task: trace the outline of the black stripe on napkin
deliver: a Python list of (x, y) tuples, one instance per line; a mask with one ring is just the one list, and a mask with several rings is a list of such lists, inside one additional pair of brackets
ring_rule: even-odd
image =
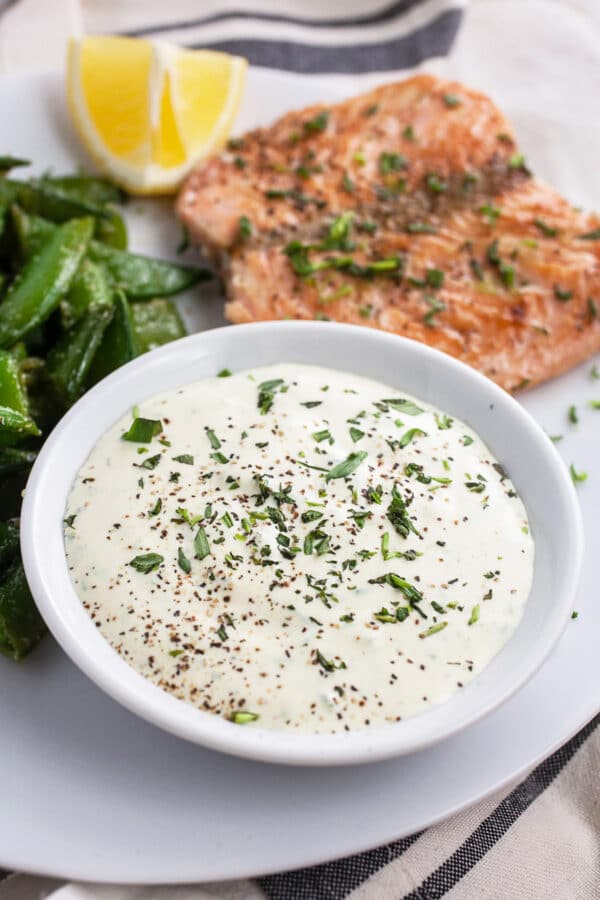
[(600, 716), (599, 715), (558, 751), (537, 767), (530, 776), (502, 801), (499, 805), (478, 827), (463, 844), (435, 871), (414, 890), (405, 896), (402, 900), (439, 900), (465, 876), (494, 846), (529, 807), (550, 785), (589, 737), (600, 724)]
[(383, 24), (390, 22), (401, 16), (409, 10), (425, 2), (425, 0), (396, 0), (398, 1), (374, 13), (362, 16), (344, 17), (325, 19), (306, 18), (282, 14), (243, 10), (234, 10), (215, 13), (205, 17), (180, 21), (171, 21), (160, 24), (130, 30), (121, 33), (130, 36), (147, 36), (162, 33), (201, 27), (218, 22), (235, 19), (254, 20), (297, 25), (314, 28), (342, 28)]
[(257, 881), (270, 900), (340, 900), (374, 874), (399, 857), (420, 837), (419, 833), (385, 846), (341, 860), (291, 872), (278, 874), (262, 878)]
[(191, 45), (241, 55), (248, 59), (251, 64), (308, 74), (318, 73), (360, 73), (412, 68), (430, 57), (443, 56), (447, 54), (453, 42), (462, 18), (462, 11), (454, 9), (447, 11), (426, 26), (402, 37), (375, 43), (359, 43), (347, 46), (320, 46), (289, 41), (247, 40), (227, 40)]

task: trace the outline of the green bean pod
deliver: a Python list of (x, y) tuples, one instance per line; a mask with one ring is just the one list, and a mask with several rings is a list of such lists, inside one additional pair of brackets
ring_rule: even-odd
[(86, 250), (92, 233), (93, 219), (75, 219), (58, 227), (42, 245), (38, 253), (29, 258), (23, 269), (12, 283), (0, 305), (0, 348), (9, 347), (45, 321), (57, 306), (68, 289)]

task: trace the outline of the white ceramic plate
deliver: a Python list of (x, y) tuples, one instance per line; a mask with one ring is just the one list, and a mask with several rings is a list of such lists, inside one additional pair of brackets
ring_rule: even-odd
[[(303, 866), (363, 850), (413, 832), (447, 816), (518, 777), (584, 725), (600, 708), (600, 605), (597, 600), (597, 560), (600, 553), (600, 532), (597, 526), (600, 492), (597, 449), (600, 444), (600, 413), (583, 410), (590, 398), (600, 399), (600, 383), (589, 380), (589, 365), (524, 396), (524, 404), (550, 433), (568, 434), (558, 447), (565, 460), (590, 471), (590, 480), (579, 489), (588, 542), (577, 606), (579, 619), (570, 623), (556, 651), (529, 684), (498, 711), (441, 745), (395, 761), (335, 770), (291, 769), (239, 760), (185, 743), (143, 722), (112, 701), (82, 675), (49, 638), (22, 667), (0, 659), (0, 769), (4, 774), (2, 786), (4, 816), (0, 817), (0, 866), (83, 879), (124, 882), (185, 882), (239, 877)], [(39, 170), (50, 164), (63, 169), (83, 163), (67, 121), (59, 78), (18, 77), (0, 81), (0, 110), (10, 126), (10, 152), (35, 157)], [(244, 114), (244, 126), (286, 110), (293, 96), (297, 105), (325, 98), (327, 88), (310, 80), (252, 71)], [(178, 229), (166, 228), (157, 211), (137, 214), (135, 205), (131, 214), (133, 247), (164, 254), (179, 241)], [(565, 170), (570, 196), (600, 207), (600, 181), (588, 167), (581, 168), (580, 182), (573, 185), (578, 169), (571, 157)], [(545, 169), (561, 187), (561, 167), (546, 152), (546, 145), (556, 152), (556, 140), (527, 146), (534, 167)], [(198, 328), (221, 323), (220, 304), (215, 297), (189, 319)], [(583, 418), (577, 429), (567, 426), (566, 409), (572, 402), (578, 402)], [(525, 112), (507, 107), (517, 121), (528, 132)]]
[[(371, 329), (321, 322), (265, 322), (198, 333), (133, 361), (98, 384), (67, 413), (45, 443), (28, 480), (21, 521), (21, 547), (26, 575), (36, 602), (53, 635), (77, 665), (116, 700), (154, 724), (204, 746), (256, 760), (299, 765), (329, 765), (379, 761), (433, 745), (464, 729), (504, 702), (536, 672), (558, 640), (567, 623), (579, 576), (583, 541), (579, 509), (572, 482), (550, 440), (514, 399), (474, 370), (422, 344)], [(437, 406), (473, 427), (507, 469), (526, 507), (535, 542), (534, 581), (522, 621), (513, 636), (484, 672), (446, 702), (396, 724), (332, 735), (301, 734), (258, 728), (241, 728), (174, 698), (132, 669), (108, 644), (84, 610), (72, 586), (64, 550), (63, 519), (67, 496), (79, 470), (103, 432), (134, 406), (161, 391), (174, 389), (227, 368), (242, 370), (283, 361), (328, 366), (379, 380)]]

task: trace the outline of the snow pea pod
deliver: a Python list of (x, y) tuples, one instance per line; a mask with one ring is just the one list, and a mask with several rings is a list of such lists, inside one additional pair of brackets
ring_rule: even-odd
[(24, 182), (3, 178), (0, 182), (0, 204), (7, 206), (16, 203), (29, 213), (40, 216), (55, 223), (63, 223), (74, 218), (92, 217), (94, 221), (94, 234), (99, 240), (123, 249), (127, 243), (127, 235), (125, 225), (121, 217), (112, 209), (95, 204), (64, 191), (43, 180), (38, 181)]
[(126, 193), (111, 181), (102, 177), (83, 175), (65, 175), (63, 176), (42, 176), (41, 182), (55, 188), (72, 197), (83, 202), (100, 206), (123, 203), (127, 197)]
[(21, 345), (17, 345), (16, 352), (0, 350), (0, 406), (8, 407), (24, 414), (29, 414), (27, 399), (20, 377), (19, 366), (24, 350)]
[(131, 360), (137, 355), (136, 339), (130, 306), (123, 292), (116, 290), (114, 298), (114, 316), (105, 331), (100, 345), (94, 357), (87, 379), (86, 386), (90, 387), (110, 373)]
[[(213, 278), (209, 270), (166, 262), (112, 248), (95, 240), (90, 240), (88, 258), (103, 265), (116, 286), (122, 289), (130, 300), (144, 300), (160, 296), (171, 296), (189, 288), (199, 282)], [(12, 208), (12, 214), (15, 231), (23, 254), (27, 259), (39, 246), (55, 226), (43, 218), (27, 215), (17, 208)]]
[(19, 555), (19, 528), (17, 520), (9, 520), (7, 521), (0, 521), (0, 573)]
[(61, 302), (61, 317), (64, 328), (68, 329), (85, 314), (89, 308), (97, 306), (110, 306), (113, 302), (113, 289), (102, 267), (84, 257), (71, 283), (69, 290)]
[(69, 408), (84, 391), (87, 376), (97, 351), (101, 344), (106, 330), (113, 317), (114, 311), (112, 306), (96, 306), (89, 309), (81, 319), (68, 331), (64, 333), (47, 357), (47, 373), (59, 401), (65, 410)]
[(0, 578), (0, 652), (16, 660), (21, 660), (32, 650), (44, 635), (47, 629), (36, 607), (28, 587), (23, 568), (20, 559), (16, 558), (7, 567)]
[(173, 302), (162, 298), (157, 298), (143, 303), (135, 303), (131, 305), (132, 316), (138, 352), (142, 353), (177, 339), (186, 335), (186, 329)]
[(40, 432), (35, 422), (28, 414), (18, 411), (6, 406), (0, 405), (0, 448), (14, 444), (27, 437), (35, 436), (39, 436)]
[(93, 228), (93, 219), (75, 219), (58, 227), (42, 245), (38, 253), (32, 256), (10, 286), (0, 305), (0, 348), (7, 348), (45, 321), (57, 306), (69, 287), (87, 248)]

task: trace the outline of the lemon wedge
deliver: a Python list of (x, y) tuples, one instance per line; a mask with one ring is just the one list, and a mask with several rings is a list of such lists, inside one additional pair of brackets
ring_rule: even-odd
[(247, 63), (243, 58), (206, 50), (188, 50), (165, 42), (109, 36), (87, 36), (70, 41), (67, 63), (67, 97), (73, 122), (89, 153), (99, 167), (130, 192), (140, 194), (172, 192), (198, 160), (220, 149), (228, 137), (242, 97)]

